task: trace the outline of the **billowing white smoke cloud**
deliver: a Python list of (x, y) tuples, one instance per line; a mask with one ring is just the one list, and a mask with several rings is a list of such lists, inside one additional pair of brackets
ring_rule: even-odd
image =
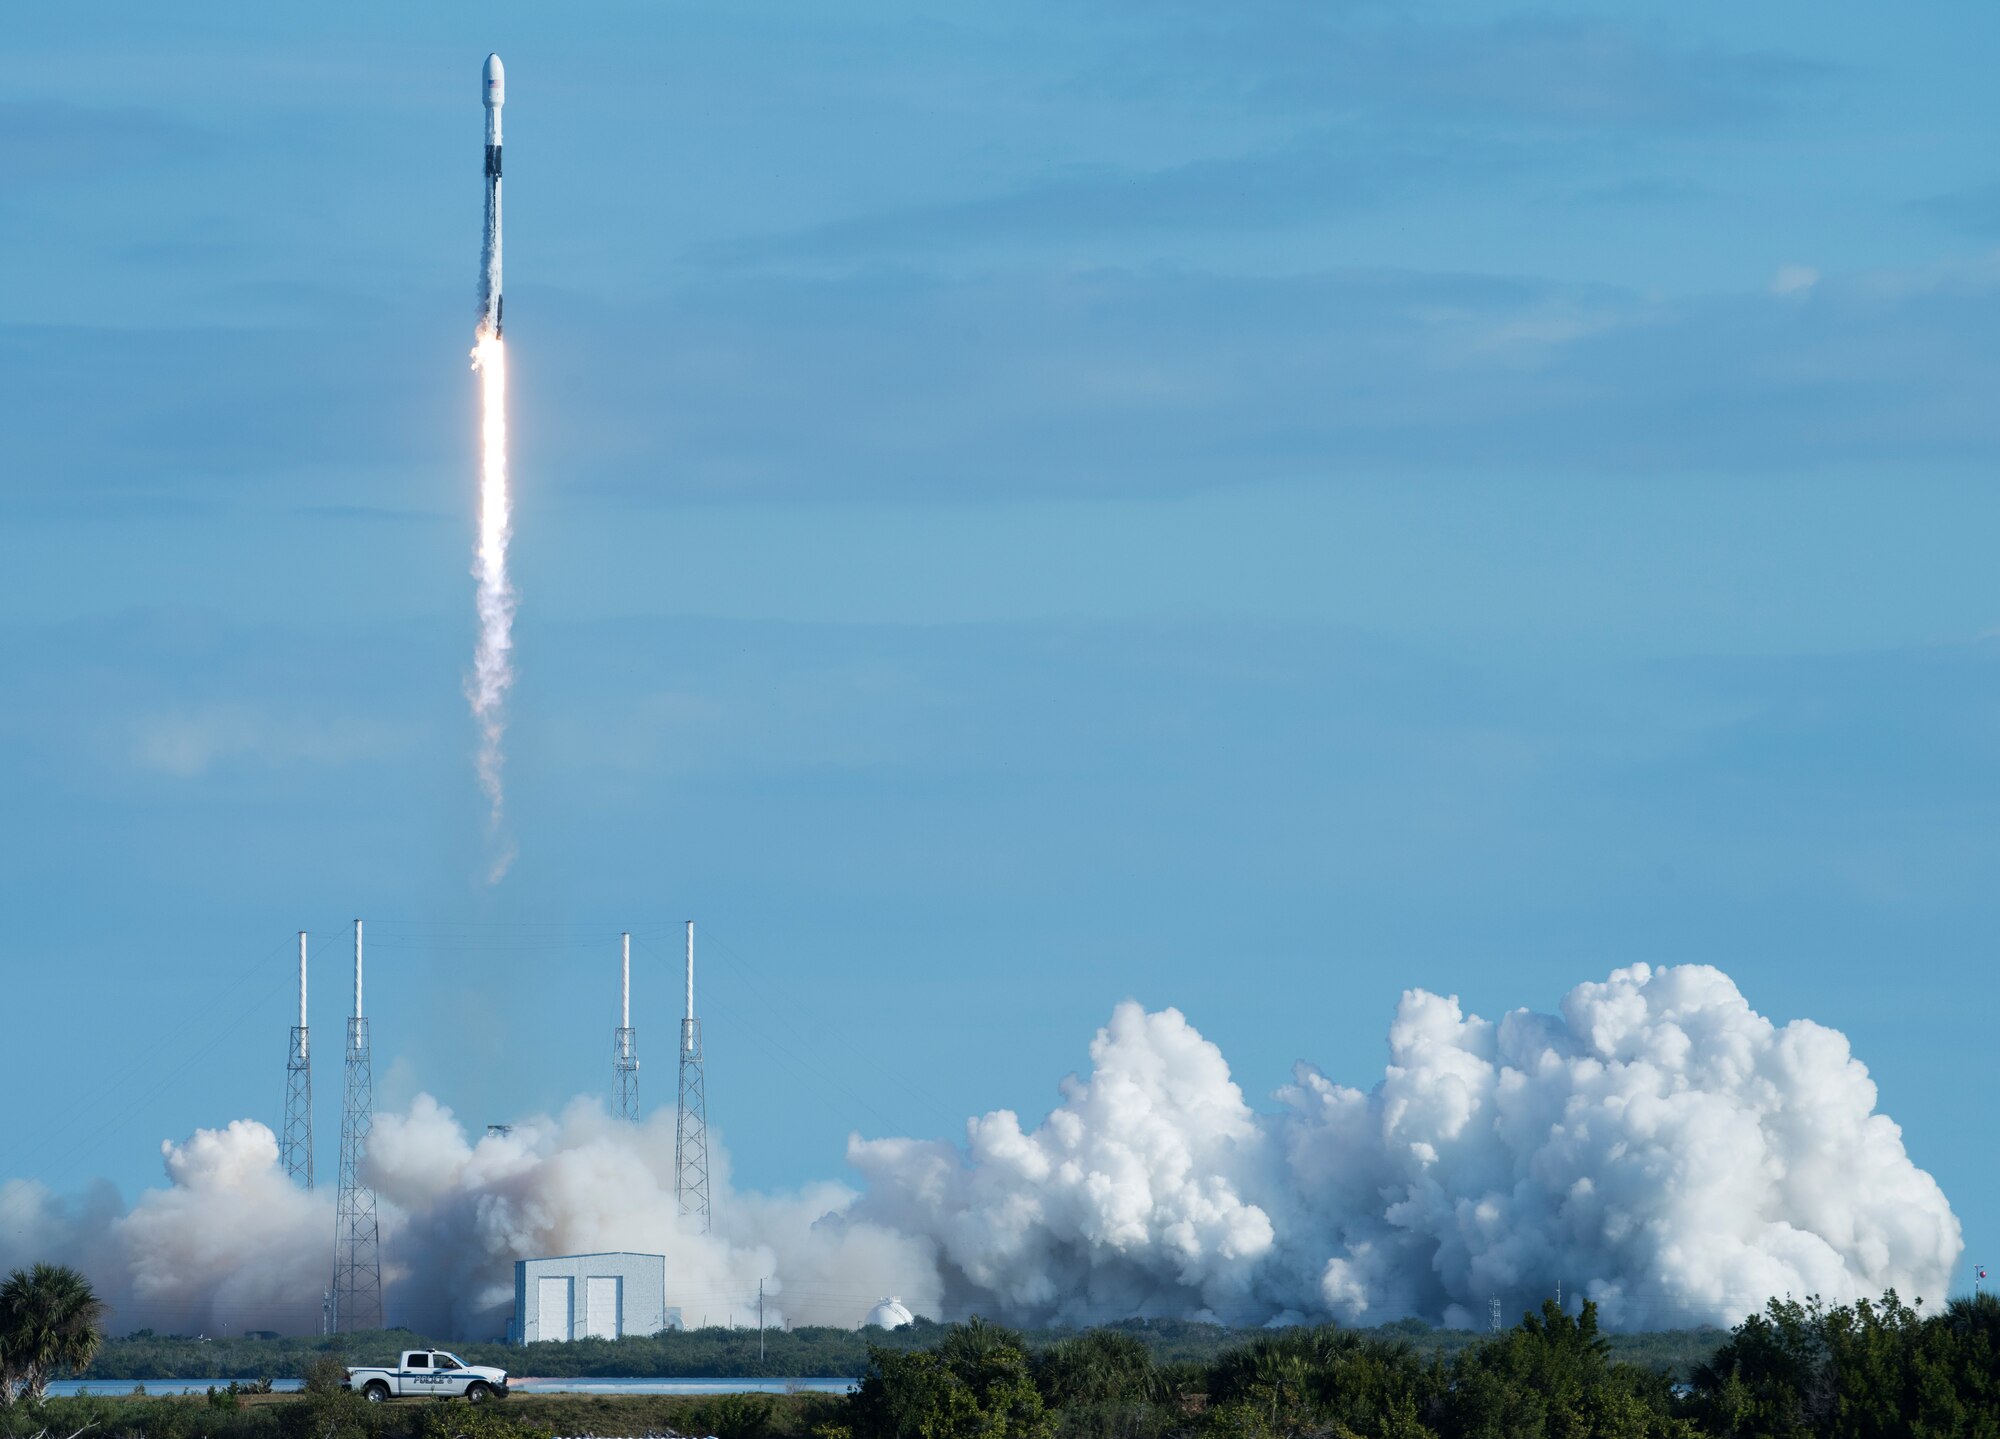
[[(1369, 1093), (1343, 1087), (1302, 1063), (1271, 1114), (1247, 1105), (1221, 1054), (1176, 1012), (1121, 1005), (1093, 1045), (1091, 1075), (1065, 1081), (1061, 1104), (1031, 1131), (1005, 1110), (970, 1122), (967, 1143), (851, 1139), (848, 1158), (868, 1182), (863, 1194), (831, 1183), (781, 1197), (733, 1193), (718, 1150), (714, 1233), (681, 1221), (672, 1191), (673, 1116), (625, 1126), (590, 1102), (475, 1140), (432, 1098), (377, 1119), (366, 1171), (381, 1198), (388, 1317), (438, 1335), (498, 1335), (510, 1310), (516, 1258), (614, 1248), (666, 1254), (672, 1302), (690, 1323), (745, 1321), (759, 1279), (768, 1280), (771, 1322), (854, 1324), (879, 1295), (897, 1293), (919, 1314), (1083, 1323), (1136, 1315), (1206, 1317), (1241, 1324), (1328, 1318), (1367, 1324), (1409, 1315), (1483, 1324), (1490, 1296), (1518, 1312), (1555, 1290), (1597, 1298), (1608, 1323), (1629, 1328), (1735, 1321), (1778, 1294), (1848, 1299), (1895, 1287), (1907, 1298), (1940, 1299), (1962, 1246), (1958, 1224), (1933, 1179), (1912, 1164), (1865, 1071), (1838, 1033), (1804, 1021), (1773, 1027), (1712, 967), (1640, 967), (1573, 989), (1556, 1017), (1517, 1011), (1492, 1024), (1422, 990), (1405, 995), (1390, 1031), (1390, 1066)], [(170, 1183), (124, 1210), (106, 1187), (66, 1201), (29, 1182), (0, 1185), (0, 1265), (47, 1257), (80, 1264), (117, 1308), (119, 1324), (177, 1331), (313, 1330), (331, 1262), (332, 1194), (298, 1192), (283, 1178), (270, 1129), (241, 1121), (164, 1148)]]
[(1321, 1317), (1368, 1324), (1412, 1314), (1459, 1325), (1483, 1323), (1492, 1296), (1516, 1312), (1563, 1288), (1598, 1300), (1607, 1323), (1628, 1328), (1736, 1321), (1775, 1294), (1850, 1299), (1895, 1287), (1907, 1298), (1941, 1299), (1962, 1246), (1959, 1226), (1936, 1182), (1907, 1158), (1897, 1125), (1874, 1111), (1876, 1089), (1840, 1034), (1803, 1020), (1778, 1028), (1751, 1010), (1732, 982), (1715, 968), (1635, 966), (1570, 991), (1558, 1017), (1516, 1010), (1496, 1024), (1462, 1014), (1455, 1000), (1409, 991), (1390, 1030), (1390, 1066), (1365, 1095), (1301, 1063), (1274, 1116), (1251, 1111), (1221, 1057), (1178, 1013), (1122, 1005), (1092, 1046), (1093, 1074), (1065, 1082), (1063, 1103), (1030, 1133), (1004, 1110), (970, 1123), (967, 1148), (902, 1140), (850, 1142), (850, 1160), (870, 1182), (856, 1215), (933, 1240), (945, 1278), (947, 1306), (978, 1305), (1014, 1321), (1083, 1323), (1139, 1313), (1262, 1323)]
[(280, 1166), (277, 1140), (267, 1125), (241, 1119), (220, 1130), (200, 1130), (187, 1142), (161, 1146), (170, 1187), (146, 1191), (128, 1212), (105, 1185), (80, 1203), (59, 1201), (40, 1185), (20, 1180), (0, 1185), (0, 1259), (9, 1267), (42, 1259), (73, 1264), (87, 1273), (115, 1308), (116, 1328), (154, 1327), (168, 1332), (217, 1333), (259, 1328), (310, 1332), (317, 1327), (320, 1295), (330, 1276), (332, 1213), (330, 1196), (312, 1196), (292, 1186)]

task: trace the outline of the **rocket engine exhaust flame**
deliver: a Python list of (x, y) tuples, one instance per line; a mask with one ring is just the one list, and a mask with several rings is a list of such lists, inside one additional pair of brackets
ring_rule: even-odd
[(475, 768), (489, 804), (488, 837), (495, 850), (487, 881), (497, 883), (505, 874), (516, 852), (504, 828), (503, 748), (505, 696), (514, 679), (511, 661), (511, 627), (518, 599), (507, 574), (507, 551), (511, 533), (511, 504), (507, 470), (506, 347), (500, 336), (481, 326), (472, 354), (473, 367), (479, 376), (482, 413), (479, 529), (474, 569), (479, 633), (467, 694), (480, 734)]
[(465, 687), (480, 734), (475, 768), (489, 804), (488, 836), (493, 857), (487, 882), (497, 884), (510, 866), (516, 851), (504, 828), (503, 749), (505, 695), (512, 684), (511, 629), (517, 598), (507, 575), (507, 550), (511, 534), (511, 503), (507, 472), (506, 353), (502, 332), (501, 154), (504, 71), (499, 56), (490, 54), (482, 70), (482, 102), (485, 112), (485, 209), (479, 289), (480, 316), (471, 361), (480, 379), (481, 421), (480, 513), (475, 567), (479, 629), (473, 671)]

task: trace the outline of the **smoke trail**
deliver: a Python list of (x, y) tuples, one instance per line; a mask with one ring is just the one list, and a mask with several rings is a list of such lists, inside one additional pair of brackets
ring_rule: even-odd
[(503, 762), (504, 700), (514, 678), (511, 663), (511, 629), (517, 598), (507, 575), (507, 550), (511, 532), (511, 506), (507, 472), (506, 351), (503, 339), (488, 325), (481, 324), (472, 354), (473, 369), (479, 374), (482, 412), (479, 534), (475, 567), (479, 629), (473, 671), (467, 681), (467, 696), (480, 731), (476, 765), (480, 784), (489, 802), (488, 833), (493, 855), (487, 882), (498, 883), (517, 853), (504, 826)]

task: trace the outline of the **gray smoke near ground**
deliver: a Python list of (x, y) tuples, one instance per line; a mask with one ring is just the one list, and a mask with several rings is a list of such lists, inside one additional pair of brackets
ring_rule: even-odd
[[(857, 1194), (841, 1184), (822, 1184), (781, 1195), (735, 1194), (719, 1151), (711, 1168), (716, 1228), (706, 1233), (680, 1217), (673, 1189), (674, 1116), (668, 1111), (637, 1127), (613, 1120), (593, 1101), (577, 1100), (559, 1118), (538, 1117), (475, 1140), (435, 1098), (421, 1094), (405, 1114), (378, 1113), (363, 1173), (379, 1197), (386, 1320), (436, 1336), (498, 1338), (512, 1310), (514, 1262), (522, 1257), (621, 1250), (665, 1254), (673, 1306), (690, 1325), (751, 1322), (760, 1280), (767, 1291), (765, 1322), (854, 1324), (883, 1293), (900, 1293), (934, 1311), (941, 1300), (936, 1273), (922, 1242), (843, 1218)], [(114, 1333), (149, 1327), (163, 1333), (315, 1332), (333, 1261), (334, 1193), (295, 1188), (282, 1172), (276, 1138), (266, 1124), (240, 1120), (163, 1148), (169, 1184), (146, 1192), (127, 1210), (106, 1185), (77, 1200), (61, 1200), (33, 1182), (0, 1184), (0, 1268), (47, 1259), (81, 1267), (112, 1307)]]
[[(1556, 1290), (1596, 1299), (1608, 1324), (1629, 1329), (1737, 1321), (1775, 1295), (1942, 1297), (1962, 1245), (1958, 1223), (1934, 1180), (1914, 1164), (1843, 1035), (1803, 1020), (1774, 1027), (1714, 968), (1635, 966), (1570, 991), (1556, 1016), (1517, 1011), (1488, 1023), (1423, 990), (1406, 993), (1389, 1032), (1390, 1065), (1365, 1094), (1301, 1064), (1268, 1113), (1247, 1104), (1222, 1055), (1176, 1011), (1121, 1004), (1091, 1046), (1092, 1072), (1064, 1081), (1059, 1105), (1032, 1129), (1004, 1110), (970, 1121), (965, 1143), (852, 1137), (847, 1154), (864, 1187), (828, 1183), (777, 1196), (734, 1192), (718, 1150), (713, 1234), (680, 1219), (672, 1190), (673, 1115), (625, 1126), (592, 1101), (476, 1139), (430, 1096), (377, 1121), (366, 1170), (381, 1199), (389, 1319), (439, 1336), (497, 1336), (511, 1309), (516, 1258), (618, 1248), (666, 1254), (670, 1299), (689, 1324), (747, 1322), (759, 1279), (766, 1280), (769, 1322), (855, 1324), (879, 1296), (897, 1294), (920, 1315), (1081, 1324), (1142, 1315), (1256, 1324), (1325, 1320), (1369, 1324), (1407, 1316), (1482, 1326), (1492, 1297), (1515, 1313)], [(291, 1187), (267, 1126), (243, 1120), (163, 1148), (169, 1182), (125, 1208), (107, 1188), (64, 1199), (28, 1181), (0, 1185), (0, 1265), (55, 1258), (82, 1266), (116, 1307), (119, 1327), (188, 1332), (314, 1329), (331, 1260), (332, 1196)]]
[(393, 1216), (393, 1272), (387, 1275), (390, 1308), (420, 1328), (439, 1333), (498, 1332), (513, 1304), (516, 1258), (625, 1249), (666, 1255), (670, 1306), (690, 1325), (749, 1321), (760, 1280), (769, 1294), (766, 1322), (853, 1324), (882, 1293), (905, 1292), (939, 1303), (937, 1276), (921, 1242), (845, 1217), (857, 1195), (844, 1185), (824, 1184), (786, 1195), (738, 1194), (730, 1188), (726, 1158), (717, 1148), (709, 1170), (716, 1226), (707, 1234), (680, 1216), (673, 1186), (674, 1114), (663, 1110), (638, 1127), (610, 1119), (597, 1102), (575, 1101), (559, 1119), (532, 1119), (507, 1133), (470, 1140), (447, 1110), (423, 1095), (406, 1115), (378, 1118), (367, 1169), (383, 1205)]
[(108, 1184), (95, 1187), (82, 1200), (63, 1200), (32, 1180), (0, 1183), (0, 1263), (9, 1268), (35, 1261), (66, 1262), (83, 1270), (113, 1309), (113, 1332), (148, 1327), (171, 1333), (225, 1333), (258, 1327), (308, 1333), (317, 1328), (320, 1294), (331, 1276), (332, 1196), (308, 1194), (292, 1186), (280, 1166), (277, 1141), (269, 1126), (239, 1119), (219, 1130), (200, 1130), (185, 1142), (162, 1144), (168, 1186), (146, 1191), (128, 1211)]

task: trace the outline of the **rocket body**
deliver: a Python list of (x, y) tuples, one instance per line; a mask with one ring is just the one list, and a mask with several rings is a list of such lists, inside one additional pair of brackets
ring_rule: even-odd
[(503, 309), (502, 269), (502, 115), (504, 104), (504, 67), (498, 54), (489, 54), (482, 71), (482, 96), (485, 113), (485, 212), (480, 283), (480, 327), (497, 336), (502, 333)]

